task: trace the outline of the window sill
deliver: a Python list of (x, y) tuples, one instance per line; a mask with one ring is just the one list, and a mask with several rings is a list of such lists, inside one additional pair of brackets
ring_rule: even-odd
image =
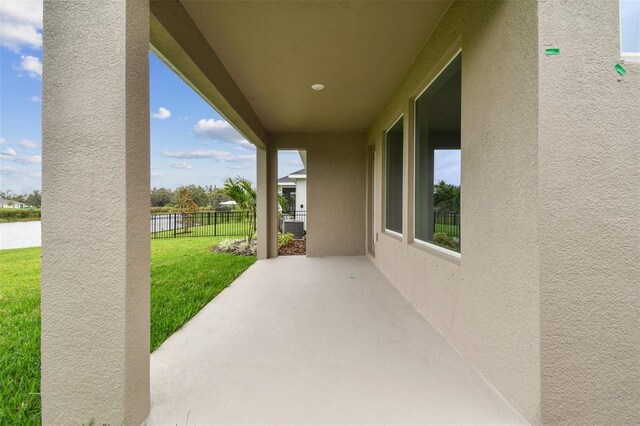
[(640, 63), (640, 52), (637, 53), (633, 52), (623, 52), (621, 55), (621, 61), (625, 62), (626, 63)]
[(384, 228), (383, 234), (396, 240), (401, 241), (403, 240), (403, 238), (402, 234), (396, 232), (391, 230), (385, 229)]
[(418, 240), (414, 240), (410, 245), (410, 246), (423, 252), (429, 253), (449, 262), (459, 266), (461, 263), (461, 254), (457, 252), (441, 247), (431, 243), (425, 242)]

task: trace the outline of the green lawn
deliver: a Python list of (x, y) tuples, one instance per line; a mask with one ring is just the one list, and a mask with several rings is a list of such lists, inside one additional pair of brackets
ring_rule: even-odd
[(435, 232), (443, 232), (450, 236), (459, 236), (460, 234), (459, 225), (455, 225), (436, 223), (435, 226)]
[[(0, 424), (40, 424), (39, 380), (40, 348), (40, 248), (0, 250), (0, 370)], [(211, 252), (210, 247), (225, 237), (203, 237), (157, 240), (151, 240), (151, 351), (155, 350), (163, 341), (177, 330), (255, 261), (255, 257), (242, 257), (229, 254)]]

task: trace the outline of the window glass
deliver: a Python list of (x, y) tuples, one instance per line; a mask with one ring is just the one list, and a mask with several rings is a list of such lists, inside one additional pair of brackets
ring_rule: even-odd
[(461, 55), (458, 55), (442, 72), (416, 101), (415, 111), (416, 117), (415, 174), (415, 240), (432, 243), (454, 251), (460, 252), (460, 207), (461, 189), (460, 185), (461, 151)]
[(620, 0), (620, 19), (621, 41), (621, 49), (623, 56), (629, 59), (636, 59), (640, 60), (640, 1), (636, 0)]
[(387, 131), (385, 139), (385, 175), (386, 179), (385, 194), (386, 205), (385, 224), (386, 229), (402, 234), (402, 228), (403, 206), (402, 202), (403, 184), (403, 119), (401, 118)]

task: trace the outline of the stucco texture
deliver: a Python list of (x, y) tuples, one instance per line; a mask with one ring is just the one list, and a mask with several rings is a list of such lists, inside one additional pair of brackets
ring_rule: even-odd
[(536, 0), (513, 2), (455, 2), (440, 22), (369, 134), (369, 142), (375, 144), (376, 179), (375, 186), (376, 213), (382, 211), (383, 133), (401, 111), (409, 124), (405, 129), (405, 174), (405, 206), (411, 205), (412, 194), (408, 189), (413, 177), (411, 169), (413, 151), (410, 146), (413, 115), (409, 99), (416, 96), (454, 54), (458, 48), (462, 47), (462, 251), (460, 260), (413, 243), (413, 231), (406, 217), (402, 240), (382, 232), (382, 217), (375, 217), (377, 237), (374, 262), (425, 318), (431, 322), (526, 419), (538, 423), (540, 406), (538, 257), (537, 70), (537, 43)]
[[(269, 134), (268, 141), (270, 155), (275, 156), (278, 149), (304, 149), (307, 153), (307, 238), (307, 256), (342, 256), (363, 255), (365, 250), (365, 221), (366, 217), (365, 186), (366, 147), (364, 134), (338, 133), (303, 133), (301, 134)], [(270, 191), (270, 221), (274, 224), (276, 219), (276, 201), (275, 197), (277, 174), (273, 169), (278, 163), (272, 160), (271, 167), (272, 171), (269, 175)], [(275, 224), (270, 235), (275, 236)]]
[[(613, 0), (560, 1), (541, 1), (538, 12), (540, 52), (539, 146), (540, 218), (539, 224), (541, 335), (542, 419), (545, 424), (566, 425), (635, 425), (640, 424), (640, 158), (640, 64), (625, 63), (627, 74), (621, 78), (613, 68), (620, 60), (618, 17), (618, 1)], [(560, 48), (560, 55), (546, 57), (543, 50), (548, 47)]]
[(141, 424), (149, 410), (149, 279), (150, 249), (148, 217), (149, 211), (149, 165), (148, 6), (145, 1), (86, 2), (46, 0), (44, 5), (43, 148), (42, 286), (42, 336), (41, 340), (42, 402), (42, 420), (44, 424)]

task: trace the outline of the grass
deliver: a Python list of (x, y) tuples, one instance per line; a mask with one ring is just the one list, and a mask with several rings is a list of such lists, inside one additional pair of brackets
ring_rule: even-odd
[[(40, 292), (40, 248), (26, 248), (0, 251), (0, 334), (0, 424), (40, 424)], [(242, 257), (224, 253), (211, 252), (210, 247), (226, 237), (193, 238), (156, 240), (151, 241), (151, 352), (183, 325), (255, 261), (255, 257)]]
[(210, 247), (228, 237), (203, 237), (201, 238), (185, 238), (158, 240), (152, 240), (151, 284), (151, 351), (155, 350), (168, 337), (176, 331), (250, 266), (256, 261), (254, 256), (237, 256), (232, 254), (211, 252)]
[(445, 224), (436, 223), (434, 232), (443, 232), (449, 235), (450, 236), (455, 236), (460, 235), (459, 225), (455, 225)]
[(40, 369), (40, 248), (26, 248), (28, 249), (0, 250), (0, 276), (2, 280), (0, 287), (0, 424), (40, 424)]

